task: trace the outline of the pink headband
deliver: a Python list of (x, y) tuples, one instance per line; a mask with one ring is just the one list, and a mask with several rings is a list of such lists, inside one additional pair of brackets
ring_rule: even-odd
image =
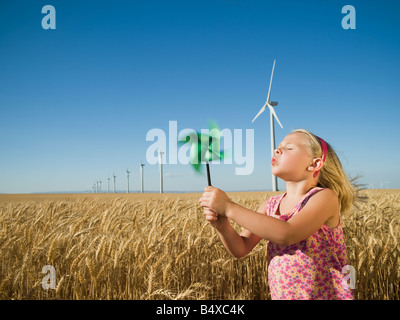
[[(323, 165), (326, 159), (328, 150), (327, 145), (327, 144), (322, 138), (318, 137), (317, 137), (319, 140), (321, 144), (322, 152), (322, 159)], [(314, 173), (313, 177), (317, 177), (319, 172), (319, 170)]]

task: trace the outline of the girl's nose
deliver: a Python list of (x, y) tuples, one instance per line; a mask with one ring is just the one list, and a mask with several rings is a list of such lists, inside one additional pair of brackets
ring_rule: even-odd
[(277, 147), (274, 151), (274, 154), (277, 155), (281, 154), (281, 150), (278, 148)]

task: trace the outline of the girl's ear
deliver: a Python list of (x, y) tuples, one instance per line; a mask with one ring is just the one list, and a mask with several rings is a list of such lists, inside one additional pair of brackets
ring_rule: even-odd
[(314, 172), (320, 171), (323, 165), (323, 162), (321, 158), (314, 158), (312, 163), (309, 165), (308, 170)]

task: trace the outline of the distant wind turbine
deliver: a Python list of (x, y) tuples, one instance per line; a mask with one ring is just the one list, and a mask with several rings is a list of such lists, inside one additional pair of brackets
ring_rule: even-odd
[(107, 192), (110, 193), (110, 177), (107, 178), (108, 182), (108, 185)]
[(116, 193), (116, 177), (114, 172), (113, 175), (113, 193)]
[(159, 160), (160, 179), (160, 193), (163, 193), (163, 176), (162, 159), (162, 154), (164, 154), (164, 152), (162, 152), (158, 149), (157, 148)]
[(126, 168), (127, 180), (127, 193), (129, 193), (129, 175), (130, 171), (127, 169)]
[(143, 167), (145, 166), (141, 161), (140, 168), (141, 184), (141, 193), (145, 192), (144, 191), (144, 182)]
[[(283, 127), (277, 116), (277, 115), (273, 107), (278, 105), (278, 102), (271, 102), (270, 99), (271, 88), (273, 76), (275, 65), (276, 60), (274, 60), (271, 76), (270, 81), (267, 99), (264, 105), (257, 114), (252, 121), (252, 124), (258, 116), (265, 111), (267, 105), (270, 111), (270, 119), (271, 151), (271, 159), (274, 155), (275, 145), (274, 122), (274, 116), (277, 121), (282, 129), (283, 129)], [(272, 174), (272, 189), (273, 191), (277, 191), (277, 177)]]

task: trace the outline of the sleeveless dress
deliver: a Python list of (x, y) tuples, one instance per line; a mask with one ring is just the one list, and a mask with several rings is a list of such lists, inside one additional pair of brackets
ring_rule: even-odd
[[(339, 219), (339, 224), (334, 229), (324, 225), (316, 232), (308, 238), (297, 243), (285, 247), (268, 241), (267, 248), (268, 280), (272, 299), (299, 300), (305, 299), (310, 300), (320, 299), (321, 300), (332, 300), (353, 299), (353, 294), (345, 278), (346, 274), (342, 273), (342, 269), (348, 262), (343, 232), (341, 224)], [(268, 201), (266, 210), (266, 214), (272, 217), (286, 221), (296, 214), (301, 214), (301, 210), (307, 202), (311, 196), (324, 189), (317, 187), (310, 190), (296, 206), (289, 213), (281, 215), (276, 215), (277, 210), (281, 201), (286, 194), (271, 197)]]

